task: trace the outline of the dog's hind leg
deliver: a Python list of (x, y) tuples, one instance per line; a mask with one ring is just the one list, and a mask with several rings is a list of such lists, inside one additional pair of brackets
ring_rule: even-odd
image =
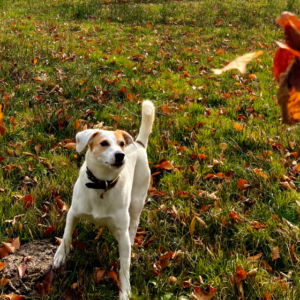
[(70, 246), (72, 239), (72, 234), (77, 224), (79, 219), (75, 216), (71, 209), (70, 209), (67, 215), (67, 217), (65, 229), (64, 233), (63, 238), (59, 247), (56, 252), (55, 257), (54, 255), (53, 266), (55, 268), (57, 268), (65, 264), (66, 258), (70, 251)]

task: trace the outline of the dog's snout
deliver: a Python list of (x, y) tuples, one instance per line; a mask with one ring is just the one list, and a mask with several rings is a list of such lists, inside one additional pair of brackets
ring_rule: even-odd
[(117, 152), (119, 153), (115, 153), (115, 158), (117, 162), (122, 162), (125, 156), (125, 154), (121, 152)]

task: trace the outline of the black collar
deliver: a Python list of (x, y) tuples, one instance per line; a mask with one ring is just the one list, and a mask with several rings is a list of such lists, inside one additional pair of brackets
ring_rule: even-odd
[(96, 189), (103, 189), (104, 191), (100, 196), (100, 198), (103, 198), (103, 194), (107, 191), (113, 188), (117, 183), (119, 179), (119, 176), (114, 179), (111, 181), (101, 180), (95, 177), (93, 173), (87, 167), (86, 172), (88, 179), (92, 181), (93, 183), (90, 182), (85, 184), (87, 188)]

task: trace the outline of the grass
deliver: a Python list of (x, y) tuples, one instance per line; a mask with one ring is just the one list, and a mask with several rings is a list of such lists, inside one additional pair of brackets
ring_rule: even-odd
[[(131, 273), (133, 299), (190, 299), (191, 287), (183, 289), (182, 282), (191, 278), (194, 284), (199, 285), (198, 276), (202, 277), (205, 287), (208, 283), (217, 289), (217, 299), (238, 299), (242, 296), (237, 286), (230, 283), (230, 274), (236, 274), (238, 265), (247, 271), (258, 268), (257, 276), (244, 280), (243, 286), (246, 299), (264, 299), (269, 292), (273, 299), (299, 299), (299, 264), (289, 251), (294, 244), (296, 259), (300, 254), (298, 229), (290, 229), (284, 219), (299, 227), (300, 209), (296, 202), (299, 198), (300, 181), (296, 174), (293, 178), (296, 190), (284, 190), (280, 184), (280, 178), (291, 175), (290, 170), (298, 158), (287, 153), (300, 152), (299, 125), (289, 128), (280, 124), (280, 112), (275, 99), (277, 88), (272, 72), (272, 58), (277, 47), (274, 41), (283, 39), (283, 33), (274, 20), (286, 9), (299, 15), (299, 1), (261, 1), (230, 0), (226, 1), (134, 1), (68, 0), (48, 1), (2, 0), (0, 24), (0, 102), (4, 108), (5, 137), (0, 137), (0, 157), (6, 157), (0, 164), (1, 212), (0, 241), (19, 236), (22, 244), (44, 238), (46, 227), (55, 226), (55, 231), (49, 236), (55, 244), (55, 237), (62, 237), (66, 214), (59, 214), (55, 208), (55, 196), (60, 195), (65, 203), (70, 207), (72, 190), (84, 157), (64, 147), (84, 125), (92, 126), (100, 122), (115, 129), (124, 129), (136, 137), (140, 123), (140, 104), (143, 99), (151, 99), (157, 108), (156, 120), (148, 149), (151, 170), (154, 174), (161, 159), (166, 159), (178, 168), (173, 171), (163, 171), (154, 177), (154, 187), (165, 194), (149, 196), (141, 217), (140, 226), (146, 231), (145, 242), (155, 235), (154, 242), (148, 246), (134, 246)], [(111, 270), (111, 264), (118, 261), (117, 243), (106, 228), (99, 241), (94, 241), (98, 230), (91, 224), (81, 220), (75, 239), (85, 245), (85, 250), (75, 245), (67, 263), (67, 273), (55, 278), (52, 292), (45, 299), (61, 299), (64, 292), (69, 290), (75, 299), (76, 291), (71, 291), (71, 284), (78, 281), (83, 269), (84, 299), (116, 299), (118, 293), (116, 285), (108, 276), (99, 284), (95, 284), (93, 277), (95, 267)], [(240, 54), (264, 49), (264, 54), (248, 66), (248, 73), (242, 77), (236, 70), (220, 76), (213, 75), (211, 69), (220, 67)], [(181, 249), (184, 253), (180, 259), (172, 260), (159, 276), (153, 272), (153, 266), (162, 253)], [(203, 228), (196, 224), (194, 236), (190, 235), (191, 211), (198, 213), (208, 226)], [(24, 201), (16, 201), (14, 195), (33, 195), (36, 201), (32, 206), (24, 209)], [(265, 262), (273, 268), (269, 273), (261, 261), (253, 265), (246, 257), (261, 253)], [(230, 179), (206, 179), (207, 174), (225, 173), (235, 171)], [(7, 225), (3, 222), (25, 212), (20, 221), (24, 227)], [(253, 184), (251, 188), (241, 192), (237, 185), (239, 178)], [(208, 196), (200, 198), (198, 190), (217, 193), (218, 202)], [(272, 248), (279, 246), (280, 258), (272, 262)], [(248, 222), (235, 222), (229, 214), (233, 211)], [(205, 154), (207, 159), (192, 159), (192, 154)], [(266, 226), (261, 229), (254, 229), (253, 220)], [(280, 143), (285, 150), (277, 151), (273, 143)], [(262, 169), (266, 178), (255, 173), (253, 169)], [(176, 284), (168, 283), (169, 276), (176, 276)], [(234, 129), (236, 123), (246, 126), (241, 131)], [(36, 179), (37, 183), (24, 181), (25, 176)], [(12, 164), (17, 166), (7, 171), (4, 167)], [(249, 78), (248, 74), (255, 74), (256, 79)], [(76, 129), (77, 119), (81, 127)]]

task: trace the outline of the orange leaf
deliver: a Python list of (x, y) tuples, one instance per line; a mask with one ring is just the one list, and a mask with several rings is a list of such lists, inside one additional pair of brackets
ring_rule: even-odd
[(5, 134), (5, 128), (3, 126), (3, 116), (2, 109), (2, 105), (0, 105), (0, 133), (3, 137)]
[(75, 128), (77, 131), (80, 127), (80, 122), (77, 120), (76, 120), (75, 124)]
[(174, 168), (174, 167), (171, 163), (167, 161), (164, 161), (159, 164), (161, 165), (157, 165), (162, 169), (169, 170), (173, 170)]
[(273, 62), (273, 69), (275, 78), (279, 81), (280, 77), (280, 74), (286, 72), (287, 69), (290, 64), (291, 64), (295, 57), (295, 55), (286, 49), (281, 48), (276, 51)]
[(116, 272), (112, 271), (109, 272), (109, 277), (113, 279), (117, 285), (119, 289), (120, 292), (122, 292), (119, 280), (117, 275)]
[(236, 272), (237, 282), (238, 283), (246, 279), (247, 275), (247, 273), (241, 266), (237, 266), (238, 271)]
[(285, 38), (288, 45), (291, 48), (299, 51), (300, 49), (300, 21), (296, 15), (289, 12), (283, 12), (280, 17), (276, 19), (276, 22), (284, 29), (285, 33)]
[(0, 262), (0, 271), (4, 269), (6, 265), (4, 262)]
[(44, 233), (44, 234), (46, 237), (51, 234), (51, 233), (55, 231), (55, 226), (50, 226), (48, 227), (47, 227)]
[(8, 284), (10, 280), (5, 278), (1, 278), (0, 281), (0, 288), (3, 289), (5, 285), (7, 285)]
[(272, 295), (270, 293), (266, 292), (263, 294), (263, 300), (271, 300), (272, 299)]
[(68, 143), (63, 147), (70, 150), (71, 149), (75, 149), (76, 147), (76, 143)]
[(0, 126), (3, 126), (3, 115), (2, 110), (2, 106), (0, 103)]
[(250, 186), (246, 180), (242, 179), (238, 179), (238, 181), (237, 185), (240, 190), (247, 190), (249, 186)]
[(237, 123), (236, 124), (235, 122), (234, 127), (237, 131), (243, 131), (244, 127), (241, 125)]
[(11, 300), (20, 300), (24, 299), (24, 296), (19, 295), (12, 293), (7, 295), (2, 295), (1, 297), (2, 299)]

